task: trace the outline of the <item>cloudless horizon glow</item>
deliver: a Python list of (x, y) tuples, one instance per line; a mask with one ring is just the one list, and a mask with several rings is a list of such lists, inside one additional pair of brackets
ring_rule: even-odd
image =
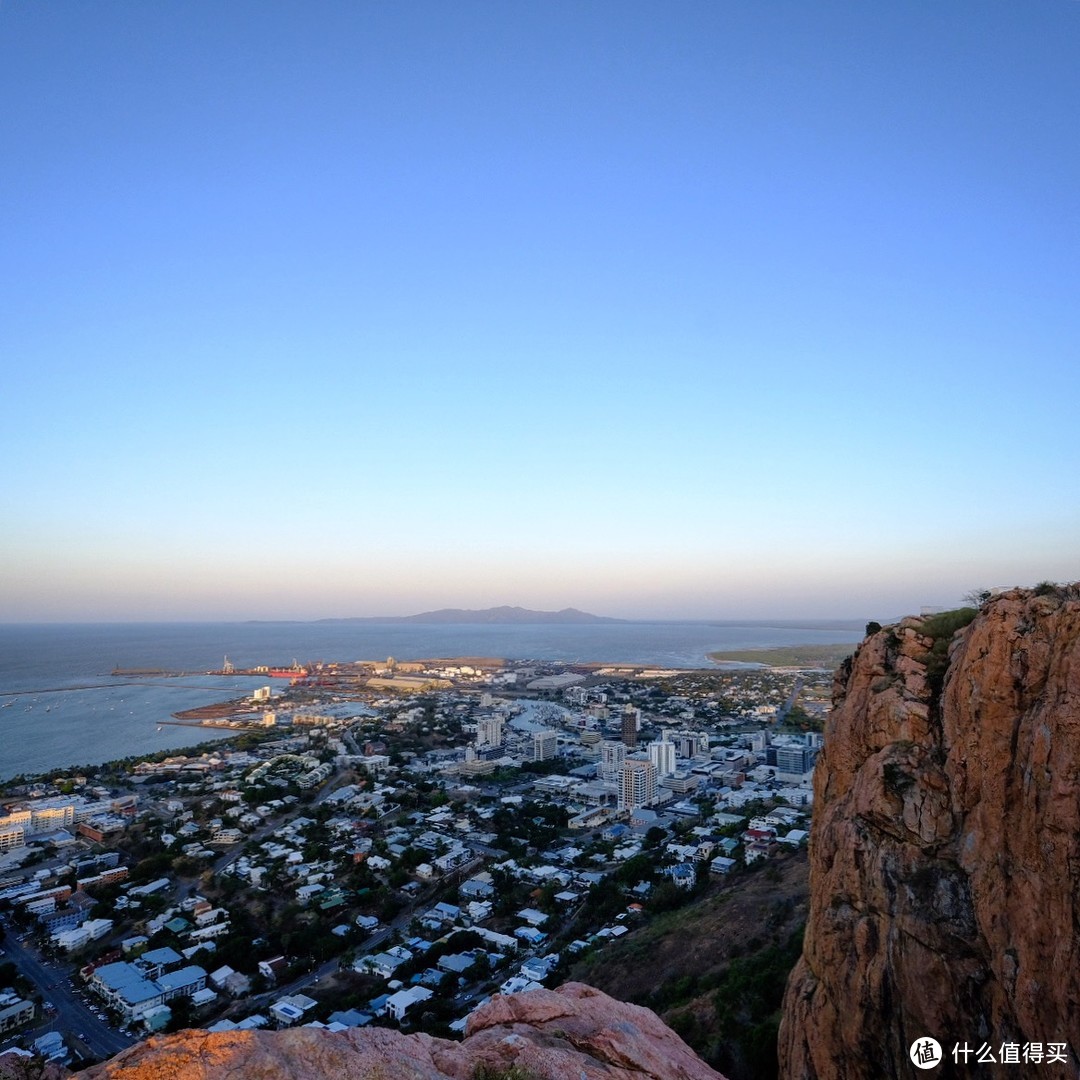
[(508, 604), (637, 618), (885, 617), (958, 601), (971, 588), (1080, 578), (1080, 450), (1071, 411), (1080, 389), (1080, 150), (1073, 131), (1080, 98), (1080, 4), (1059, 0), (883, 5), (614, 0), (585, 4), (292, 2), (53, 4), (11, 0), (0, 6), (0, 146), (0, 327), (6, 508), (0, 567), (0, 622), (350, 617)]

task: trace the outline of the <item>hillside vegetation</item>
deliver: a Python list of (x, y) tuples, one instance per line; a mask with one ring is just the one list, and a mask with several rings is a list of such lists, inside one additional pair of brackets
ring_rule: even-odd
[(733, 1080), (764, 1080), (777, 1075), (776, 1038), (782, 997), (787, 978), (800, 953), (808, 900), (808, 872), (806, 851), (775, 857), (741, 872), (694, 903), (662, 915), (621, 941), (585, 959), (571, 971), (570, 978), (594, 985), (615, 997), (651, 1007), (711, 1065)]
[(857, 642), (849, 644), (811, 644), (761, 649), (749, 649), (709, 653), (709, 658), (718, 663), (753, 663), (773, 667), (811, 668), (834, 669), (855, 650)]

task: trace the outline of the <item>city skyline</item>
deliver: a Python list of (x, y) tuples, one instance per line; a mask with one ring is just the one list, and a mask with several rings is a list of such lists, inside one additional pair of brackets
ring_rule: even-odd
[(638, 619), (885, 618), (958, 602), (972, 589), (1080, 578), (1080, 450), (1067, 409), (1078, 396), (1080, 157), (1073, 131), (1080, 94), (1080, 4), (1037, 0), (1020, 8), (961, 0), (947, 7), (714, 3), (464, 4), (180, 4), (42, 5), (16, 0), (0, 6), (0, 138), (10, 165), (0, 176), (0, 354), (4, 355), (5, 527), (0, 547), (0, 622), (337, 618), (509, 605)]

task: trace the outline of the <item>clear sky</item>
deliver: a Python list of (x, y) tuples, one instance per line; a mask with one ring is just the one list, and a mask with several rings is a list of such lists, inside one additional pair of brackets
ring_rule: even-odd
[(0, 4), (0, 491), (0, 621), (312, 617), (407, 613), (442, 606), (576, 607), (621, 617), (886, 617), (958, 600), (969, 588), (1080, 578), (1080, 4), (1072, 0), (807, 0), (286, 1), (3, 0)]

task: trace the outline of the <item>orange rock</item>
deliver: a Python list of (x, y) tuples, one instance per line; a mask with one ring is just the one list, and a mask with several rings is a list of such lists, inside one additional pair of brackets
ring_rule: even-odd
[(196, 1029), (148, 1040), (81, 1074), (87, 1080), (357, 1080), (472, 1080), (482, 1066), (494, 1071), (515, 1066), (534, 1080), (723, 1080), (648, 1009), (626, 1004), (583, 984), (568, 983), (553, 991), (541, 990), (494, 998), (469, 1017), (466, 1040), (458, 1042), (378, 1028), (355, 1029), (338, 1033), (308, 1027), (274, 1032), (248, 1031), (210, 1034)]
[[(943, 689), (935, 696), (925, 660), (931, 642), (920, 633), (921, 620), (908, 619), (865, 640), (834, 686), (835, 707), (815, 774), (815, 806), (811, 840), (811, 908), (802, 958), (789, 981), (780, 1036), (781, 1074), (789, 1080), (915, 1076), (908, 1054), (914, 1039), (930, 1035), (945, 1047), (951, 1068), (954, 1043), (992, 1044), (997, 1059), (1001, 1043), (1068, 1043), (1069, 1075), (1075, 1076), (1080, 1045), (1080, 587), (1042, 590), (1015, 590), (992, 599), (952, 643)], [(951, 1074), (1016, 1077), (1024, 1065), (974, 1063)], [(1037, 1075), (1067, 1075), (1043, 1064)]]

